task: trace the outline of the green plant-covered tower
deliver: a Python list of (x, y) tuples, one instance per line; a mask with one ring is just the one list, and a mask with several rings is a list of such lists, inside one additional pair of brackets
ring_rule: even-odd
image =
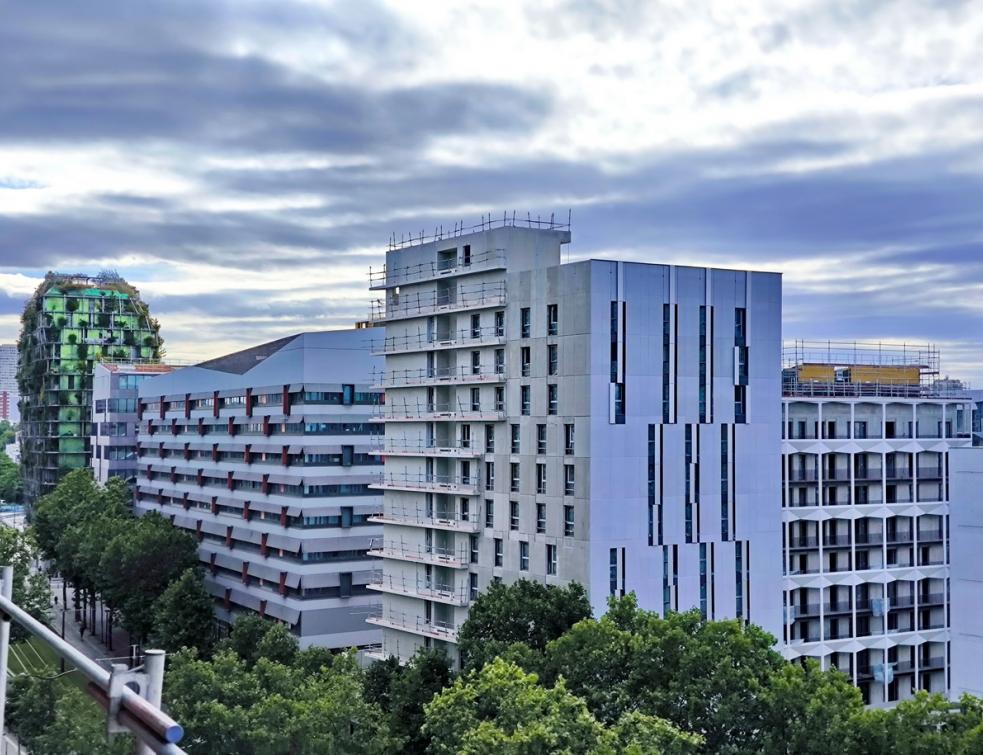
[(18, 378), (21, 400), (21, 461), (23, 469), (25, 500), (30, 503), (51, 490), (68, 470), (89, 466), (93, 362), (99, 361), (152, 361), (160, 359), (162, 342), (157, 321), (152, 318), (138, 291), (115, 273), (105, 272), (95, 277), (49, 273), (24, 308), (19, 349)]

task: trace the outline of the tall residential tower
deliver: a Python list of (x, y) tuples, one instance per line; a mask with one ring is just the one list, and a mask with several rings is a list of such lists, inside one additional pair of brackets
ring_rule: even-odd
[(950, 450), (971, 444), (972, 401), (957, 381), (938, 381), (939, 354), (931, 347), (797, 342), (786, 350), (783, 377), (783, 517), (785, 560), (785, 605), (784, 652), (787, 658), (812, 657), (849, 675), (870, 704), (886, 704), (906, 699), (920, 689), (946, 693), (950, 690), (950, 499), (962, 506), (970, 501), (950, 498)]
[(780, 634), (781, 624), (780, 400), (781, 280), (777, 274), (598, 260), (561, 264), (561, 248), (570, 241), (569, 228), (548, 224), (505, 224), (389, 250), (385, 270), (371, 274), (371, 287), (384, 292), (372, 315), (387, 326), (376, 350), (385, 356), (385, 447), (383, 535), (372, 551), (384, 560), (374, 587), (383, 593), (383, 610), (370, 621), (384, 628), (383, 654), (407, 658), (420, 646), (443, 646), (456, 659), (456, 637), (471, 602), (492, 580), (536, 579), (550, 584), (576, 581), (585, 585), (596, 613), (604, 612), (608, 596), (635, 591), (642, 606), (662, 612), (698, 607), (708, 618), (741, 617)]
[(21, 459), (24, 476), (25, 500), (30, 503), (51, 490), (66, 472), (89, 466), (90, 450), (93, 366), (99, 360), (151, 360), (159, 357), (161, 344), (158, 324), (151, 317), (137, 290), (115, 274), (107, 273), (94, 277), (49, 273), (24, 308), (19, 349), (18, 381), (21, 395)]

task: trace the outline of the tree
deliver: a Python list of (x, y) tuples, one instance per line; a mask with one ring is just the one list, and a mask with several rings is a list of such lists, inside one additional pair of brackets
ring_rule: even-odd
[[(15, 603), (40, 621), (47, 622), (50, 608), (50, 594), (46, 577), (41, 573), (32, 572), (31, 565), (39, 555), (38, 550), (31, 534), (11, 527), (0, 527), (0, 564), (13, 566), (14, 577), (12, 596)], [(15, 641), (26, 638), (26, 632), (16, 623), (12, 628), (12, 637)]]
[(773, 648), (774, 638), (757, 627), (736, 621), (703, 621), (697, 611), (670, 614), (664, 619), (652, 612), (639, 609), (634, 595), (611, 599), (608, 613), (599, 620), (584, 620), (549, 645), (545, 656), (550, 678), (564, 677), (573, 693), (583, 697), (594, 713), (605, 723), (612, 724), (631, 709), (669, 720), (682, 730), (701, 734), (711, 752), (742, 752), (759, 750), (761, 731), (768, 714), (764, 693), (772, 675), (786, 663)]
[(851, 721), (852, 742), (848, 752), (867, 755), (959, 755), (982, 752), (983, 707), (978, 699), (965, 695), (955, 707), (941, 695), (919, 690), (913, 698), (900, 702), (892, 709), (874, 709), (859, 711)]
[(390, 722), (393, 733), (404, 740), (403, 753), (423, 755), (429, 744), (429, 738), (423, 731), (425, 706), (450, 683), (452, 676), (448, 659), (442, 650), (420, 649), (398, 675), (394, 676), (390, 689)]
[(155, 602), (169, 584), (186, 570), (197, 566), (197, 544), (192, 536), (179, 529), (155, 512), (150, 512), (138, 519), (109, 543), (99, 563), (105, 580), (107, 600), (120, 611), (123, 626), (133, 635), (144, 641), (153, 627)]
[(582, 586), (572, 583), (564, 587), (550, 586), (528, 580), (520, 580), (512, 584), (494, 583), (474, 601), (466, 621), (459, 632), (458, 645), (467, 668), (477, 667), (500, 655), (510, 644), (523, 643), (534, 650), (543, 651), (550, 640), (556, 639), (579, 621), (591, 617), (590, 602)]
[(201, 657), (208, 657), (215, 641), (214, 600), (205, 587), (200, 568), (189, 568), (176, 580), (169, 585), (155, 603), (154, 609), (155, 619), (151, 635), (152, 643), (171, 653), (183, 647), (195, 648)]
[(248, 614), (237, 617), (232, 626), (230, 634), (220, 645), (220, 649), (231, 651), (250, 666), (254, 665), (259, 657), (258, 650), (260, 642), (273, 622), (254, 614)]
[(821, 671), (817, 662), (809, 659), (805, 664), (789, 663), (778, 669), (772, 676), (764, 691), (764, 700), (767, 712), (763, 725), (761, 752), (771, 755), (838, 755), (849, 748), (854, 728), (853, 718), (863, 712), (863, 701), (859, 690), (853, 686), (845, 675), (835, 670)]
[(226, 644), (209, 660), (198, 659), (193, 650), (182, 650), (172, 656), (164, 692), (170, 713), (184, 725), (187, 733), (181, 744), (190, 753), (259, 755), (334, 753), (341, 755), (364, 753), (371, 755), (400, 751), (400, 741), (390, 734), (384, 715), (378, 707), (366, 701), (362, 692), (362, 674), (352, 654), (335, 655), (329, 665), (321, 664), (317, 672), (312, 673), (300, 666), (289, 666), (261, 657), (251, 666)]
[(553, 687), (541, 687), (535, 674), (528, 674), (514, 664), (497, 658), (457, 679), (454, 684), (437, 695), (425, 708), (425, 733), (432, 737), (429, 752), (439, 755), (474, 755), (492, 753), (513, 754), (563, 752), (571, 755), (591, 753), (610, 754), (617, 752), (647, 753), (695, 751), (700, 742), (699, 738), (677, 732), (670, 724), (636, 713), (612, 729), (607, 728), (592, 715), (583, 701), (569, 692), (561, 678)]
[(95, 501), (99, 491), (87, 469), (78, 469), (68, 473), (51, 492), (41, 498), (34, 509), (33, 528), (40, 548), (44, 557), (57, 563), (58, 553), (58, 544), (65, 530), (80, 519), (73, 516), (74, 510), (78, 507), (88, 505)]
[(6, 454), (3, 449), (2, 444), (0, 444), (0, 499), (7, 501), (20, 501), (23, 493), (23, 486), (20, 466), (11, 460)]
[(267, 630), (260, 641), (257, 650), (258, 659), (266, 659), (273, 662), (289, 666), (294, 662), (298, 651), (298, 642), (295, 636), (282, 624), (269, 622)]

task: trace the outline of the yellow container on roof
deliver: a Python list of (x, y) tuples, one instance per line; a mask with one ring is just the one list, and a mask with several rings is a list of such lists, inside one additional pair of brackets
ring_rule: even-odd
[(919, 385), (921, 369), (918, 365), (888, 366), (855, 366), (848, 367), (847, 374), (849, 382), (855, 383), (893, 385)]
[(833, 383), (835, 380), (835, 370), (834, 366), (830, 364), (804, 363), (797, 367), (797, 376), (799, 382)]

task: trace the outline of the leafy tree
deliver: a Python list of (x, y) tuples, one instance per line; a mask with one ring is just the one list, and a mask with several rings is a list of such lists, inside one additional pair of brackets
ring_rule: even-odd
[(859, 690), (853, 686), (845, 675), (835, 670), (821, 671), (817, 662), (810, 660), (804, 664), (792, 663), (784, 665), (773, 674), (764, 690), (764, 700), (767, 712), (763, 726), (761, 752), (771, 755), (838, 755), (849, 747), (853, 731), (853, 719), (863, 711), (863, 701)]
[(259, 643), (257, 650), (258, 659), (266, 659), (273, 662), (290, 666), (294, 661), (298, 651), (298, 642), (295, 636), (283, 625), (278, 623), (268, 622), (268, 628)]
[(573, 693), (582, 696), (601, 721), (612, 724), (631, 709), (668, 720), (681, 729), (702, 735), (711, 752), (743, 752), (760, 750), (760, 735), (768, 714), (764, 693), (772, 675), (786, 663), (773, 648), (775, 639), (759, 628), (736, 621), (703, 621), (697, 611), (669, 615), (666, 619), (638, 608), (634, 595), (611, 599), (608, 613), (599, 620), (584, 620), (547, 647), (546, 660), (552, 678), (564, 677)]
[(169, 584), (180, 576), (184, 571), (197, 565), (197, 544), (192, 536), (179, 529), (155, 512), (150, 512), (138, 519), (109, 543), (99, 563), (107, 584), (106, 599), (120, 611), (123, 626), (132, 634), (144, 641), (153, 627), (155, 602)]
[[(50, 608), (50, 595), (47, 578), (42, 574), (31, 571), (31, 565), (39, 555), (37, 547), (30, 533), (10, 527), (0, 527), (0, 564), (13, 566), (13, 575), (12, 598), (15, 603), (40, 621), (47, 622)], [(26, 638), (26, 632), (15, 623), (12, 628), (12, 637), (15, 641)]]
[(362, 673), (351, 654), (335, 655), (328, 666), (323, 665), (313, 674), (298, 666), (289, 666), (261, 657), (251, 666), (226, 645), (209, 660), (199, 660), (193, 650), (183, 650), (172, 656), (164, 698), (172, 715), (184, 725), (187, 733), (181, 744), (190, 753), (258, 755), (336, 753), (343, 755), (362, 753), (369, 755), (400, 751), (400, 741), (391, 736), (382, 711), (365, 700), (362, 691)]
[(215, 641), (214, 601), (206, 589), (200, 570), (196, 568), (189, 568), (176, 580), (169, 585), (155, 603), (155, 619), (151, 637), (152, 643), (172, 653), (183, 647), (196, 648), (201, 656), (207, 656), (211, 651)]
[(458, 678), (453, 685), (440, 693), (425, 708), (425, 733), (432, 737), (429, 751), (435, 755), (474, 755), (492, 753), (512, 754), (561, 752), (571, 754), (630, 752), (637, 753), (692, 752), (700, 742), (699, 738), (677, 732), (668, 724), (637, 713), (613, 729), (606, 728), (589, 711), (583, 701), (569, 692), (561, 678), (553, 687), (541, 687), (535, 674), (526, 673), (513, 663), (495, 659), (484, 666)]
[(7, 501), (20, 501), (23, 493), (23, 484), (20, 466), (11, 460), (3, 450), (3, 444), (0, 442), (0, 499)]
[(261, 641), (272, 624), (272, 622), (255, 614), (248, 614), (237, 617), (234, 622), (229, 636), (220, 645), (220, 649), (229, 650), (250, 666), (254, 665), (259, 657), (258, 648)]
[(424, 708), (452, 679), (449, 662), (443, 650), (421, 649), (413, 657), (400, 673), (393, 678), (390, 690), (390, 717), (392, 732), (404, 740), (403, 752), (408, 754), (425, 753), (429, 744), (429, 737), (423, 732)]
[(3, 447), (14, 442), (16, 435), (17, 429), (16, 425), (12, 424), (7, 420), (0, 420), (0, 453), (3, 453)]
[(983, 707), (980, 700), (966, 696), (955, 707), (941, 695), (920, 691), (913, 698), (901, 702), (892, 709), (872, 709), (860, 711), (851, 721), (852, 740), (849, 752), (860, 754), (881, 755), (959, 755), (982, 752)]
[(377, 705), (384, 711), (388, 713), (391, 709), (392, 682), (402, 673), (402, 667), (397, 657), (391, 655), (387, 658), (373, 663), (365, 672), (363, 682), (363, 688), (366, 699)]
[(549, 586), (528, 580), (520, 580), (512, 584), (494, 583), (473, 603), (466, 621), (459, 632), (458, 645), (467, 668), (477, 667), (493, 659), (514, 643), (523, 643), (534, 650), (543, 651), (550, 640), (556, 639), (582, 619), (589, 618), (591, 614), (590, 602), (582, 586), (572, 583), (564, 587)]
[(41, 498), (35, 508), (33, 519), (33, 528), (40, 548), (45, 558), (55, 561), (57, 567), (58, 551), (58, 544), (65, 530), (79, 520), (73, 515), (76, 507), (91, 505), (97, 498), (99, 492), (88, 469), (79, 469), (68, 473), (51, 492)]

